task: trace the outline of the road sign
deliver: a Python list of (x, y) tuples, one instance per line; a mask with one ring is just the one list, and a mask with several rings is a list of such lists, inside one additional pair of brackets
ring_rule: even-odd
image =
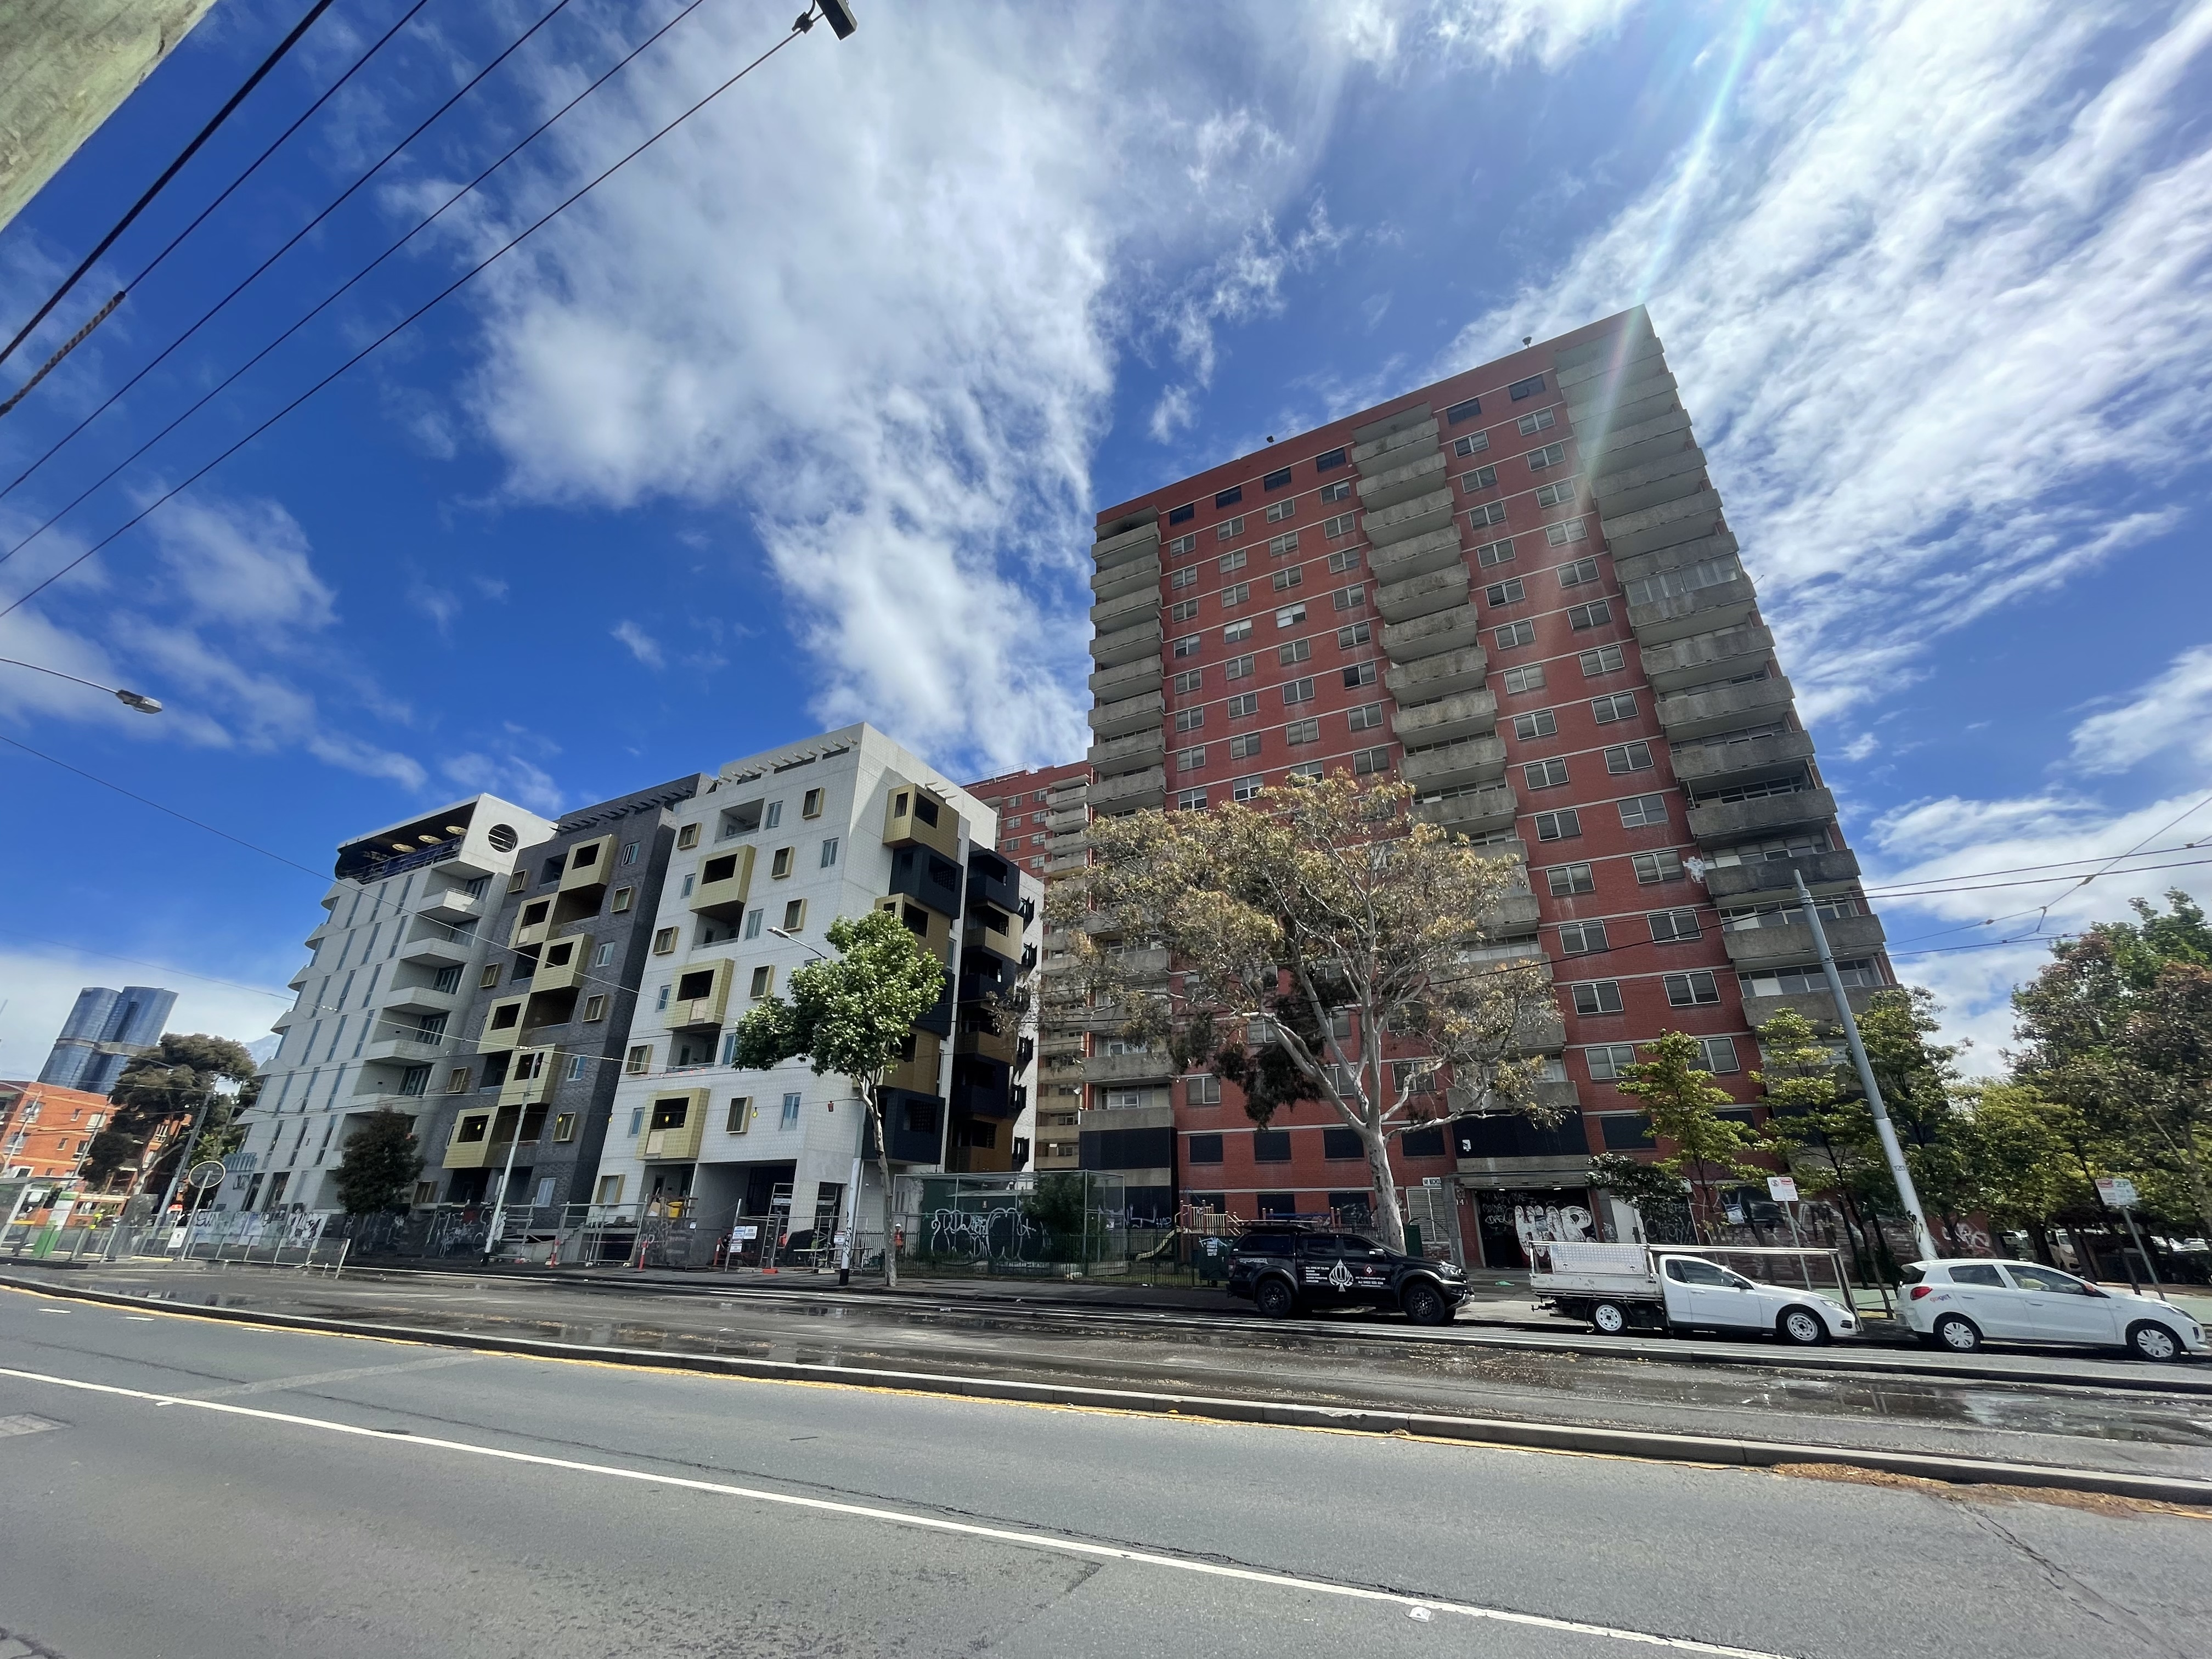
[(1778, 1176), (1768, 1176), (1766, 1182), (1771, 1200), (1778, 1203), (1795, 1202), (1799, 1195), (1794, 1177)]
[(2094, 1182), (2100, 1199), (2108, 1206), (2123, 1209), (2136, 1206), (2138, 1201), (2136, 1188), (2130, 1179), (2118, 1177), (2100, 1177)]
[(187, 1184), (196, 1189), (204, 1190), (217, 1186), (225, 1177), (227, 1171), (225, 1164), (220, 1160), (210, 1159), (195, 1164), (186, 1176)]

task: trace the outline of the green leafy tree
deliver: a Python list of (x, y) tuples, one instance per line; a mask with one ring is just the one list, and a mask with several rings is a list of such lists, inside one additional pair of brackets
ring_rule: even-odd
[(1840, 1212), (1863, 1272), (1881, 1257), (1882, 1246), (1872, 1218), (1877, 1208), (1895, 1208), (1894, 1193), (1869, 1109), (1854, 1072), (1839, 1056), (1840, 1028), (1816, 1024), (1792, 1010), (1784, 1010), (1757, 1030), (1764, 1067), (1751, 1074), (1770, 1110), (1762, 1145), (1790, 1169), (1804, 1196), (1825, 1198)]
[(1692, 1224), (1702, 1234), (1711, 1220), (1714, 1181), (1723, 1175), (1747, 1178), (1761, 1172), (1747, 1158), (1760, 1146), (1750, 1127), (1717, 1115), (1739, 1104), (1729, 1093), (1714, 1085), (1714, 1074), (1702, 1067), (1703, 1051), (1696, 1037), (1670, 1030), (1639, 1048), (1644, 1057), (1623, 1068), (1616, 1085), (1621, 1093), (1639, 1099), (1650, 1120), (1651, 1132), (1673, 1148), (1655, 1161), (1660, 1170), (1689, 1180), (1693, 1195)]
[(1492, 932), (1525, 881), (1517, 862), (1488, 855), (1412, 814), (1410, 789), (1390, 782), (1365, 787), (1344, 775), (1261, 791), (1254, 800), (1205, 811), (1147, 811), (1097, 820), (1089, 832), (1093, 863), (1054, 884), (1048, 910), (1070, 935), (1070, 965), (1054, 979), (1127, 1037), (1163, 1048), (1180, 1068), (1207, 1070), (1240, 1087), (1255, 1121), (1297, 1100), (1318, 1101), (1358, 1135), (1369, 1166), (1376, 1224), (1393, 1249), (1404, 1248), (1404, 1222), (1389, 1158), (1390, 1142), (1411, 1129), (1462, 1118), (1521, 1113), (1542, 1121), (1537, 1054), (1559, 1018), (1540, 962), (1492, 945)]
[[(237, 1138), (233, 1121), (254, 1099), (259, 1086), (257, 1064), (242, 1043), (207, 1034), (165, 1034), (155, 1048), (130, 1060), (109, 1091), (115, 1110), (88, 1150), (84, 1170), (88, 1183), (106, 1189), (123, 1169), (136, 1165), (135, 1187), (158, 1194), (167, 1182), (196, 1121), (202, 1124), (202, 1140), (213, 1134), (221, 1151), (234, 1150), (222, 1141)], [(236, 1085), (234, 1095), (218, 1085)]]
[(806, 1059), (817, 1074), (836, 1073), (848, 1078), (860, 1096), (875, 1143), (882, 1190), (885, 1284), (897, 1285), (889, 1136), (880, 1099), (884, 1076), (898, 1063), (916, 1021), (938, 1003), (945, 984), (945, 969), (896, 917), (888, 911), (872, 910), (859, 917), (838, 917), (825, 934), (837, 957), (811, 962), (791, 974), (789, 1000), (775, 995), (756, 1004), (737, 1027), (734, 1063), (742, 1069), (765, 1070), (792, 1059)]
[(2026, 1231), (2035, 1240), (2038, 1255), (2048, 1262), (2052, 1257), (2048, 1230), (2067, 1212), (2094, 1212), (2094, 1190), (2079, 1155), (2082, 1127), (2070, 1109), (2042, 1098), (2029, 1087), (2014, 1082), (1966, 1085), (1960, 1092), (1960, 1110), (1971, 1125), (1972, 1171), (1976, 1202), (1998, 1230)]
[(349, 1215), (360, 1216), (405, 1209), (425, 1164), (416, 1141), (411, 1118), (386, 1107), (374, 1111), (343, 1143), (343, 1159), (333, 1172), (333, 1182), (342, 1209)]
[(1683, 1206), (1686, 1190), (1683, 1178), (1624, 1152), (1609, 1152), (1594, 1154), (1589, 1161), (1588, 1181), (1591, 1187), (1609, 1192), (1645, 1217), (1647, 1237), (1653, 1217)]

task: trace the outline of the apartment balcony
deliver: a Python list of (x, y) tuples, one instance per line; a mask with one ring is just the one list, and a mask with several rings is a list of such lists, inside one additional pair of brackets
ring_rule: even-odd
[(1118, 950), (1112, 953), (1120, 970), (1133, 981), (1144, 984), (1164, 983), (1170, 969), (1170, 953), (1165, 947), (1139, 947)]
[(1753, 672), (1772, 655), (1772, 635), (1763, 624), (1747, 623), (1727, 629), (1690, 635), (1668, 642), (1648, 642), (1640, 647), (1644, 674), (1657, 691), (1668, 692), (1728, 677)]
[(692, 913), (714, 918), (735, 919), (745, 907), (756, 860), (756, 848), (747, 845), (702, 860), (687, 903)]
[(1092, 659), (1103, 668), (1130, 663), (1145, 657), (1158, 658), (1165, 635), (1156, 613), (1147, 622), (1092, 638), (1089, 648)]
[(1376, 472), (1364, 469), (1357, 488), (1362, 506), (1370, 514), (1437, 489), (1443, 483), (1448, 458), (1439, 450)]
[(1138, 590), (1093, 605), (1089, 614), (1097, 633), (1102, 635), (1139, 624), (1157, 616), (1161, 603), (1156, 588)]
[(1439, 438), (1439, 422), (1432, 416), (1397, 428), (1367, 441), (1358, 443), (1351, 450), (1350, 459), (1362, 475), (1369, 477), (1407, 464), (1436, 450)]
[(1089, 723), (1098, 739), (1114, 739), (1148, 729), (1157, 732), (1165, 716), (1166, 708), (1164, 695), (1158, 690), (1111, 702), (1102, 701), (1089, 712)]
[(1741, 548), (1738, 538), (1723, 526), (1704, 537), (1671, 545), (1632, 558), (1616, 560), (1616, 577), (1625, 587), (1647, 578), (1714, 561), (1740, 560)]
[(1047, 823), (1048, 831), (1056, 836), (1079, 831), (1087, 826), (1091, 815), (1086, 799), (1064, 809), (1055, 802), (1048, 813)]
[(923, 948), (944, 964), (951, 965), (952, 951), (952, 924), (947, 915), (927, 906), (907, 902), (908, 896), (896, 892), (876, 901), (873, 908), (889, 913), (901, 920)]
[(449, 925), (477, 921), (486, 913), (489, 895), (471, 893), (465, 886), (446, 884), (431, 889), (415, 907), (416, 913)]
[[(1819, 991), (1775, 995), (1744, 995), (1742, 1004), (1747, 1024), (1755, 1030), (1784, 1011), (1795, 1012), (1814, 1024), (1837, 1023), (1833, 999), (1825, 988)], [(1845, 999), (1855, 1017), (1863, 1016), (1880, 988), (1846, 988)]]
[(1086, 866), (1088, 862), (1087, 850), (1078, 849), (1067, 852), (1053, 851), (1048, 859), (1046, 867), (1048, 873), (1059, 875)]
[(1861, 873), (1856, 854), (1847, 849), (1800, 857), (1707, 867), (1704, 880), (1708, 893), (1715, 901), (1753, 896), (1765, 898), (1794, 893), (1796, 877), (1802, 873), (1808, 890), (1817, 895), (1837, 892), (1856, 882)]
[(1093, 548), (1094, 567), (1100, 569), (1146, 556), (1158, 556), (1154, 551), (1160, 539), (1160, 529), (1157, 521), (1139, 526), (1096, 542)]
[(1156, 556), (1114, 565), (1095, 572), (1090, 582), (1096, 603), (1107, 603), (1133, 593), (1157, 595), (1163, 567)]
[(1093, 744), (1087, 756), (1100, 781), (1163, 765), (1165, 753), (1165, 740), (1158, 721), (1133, 733)]
[(1626, 423), (1617, 415), (1601, 433), (1584, 434), (1581, 453), (1586, 471), (1595, 478), (1645, 464), (1666, 453), (1671, 441), (1686, 437), (1692, 431), (1692, 422), (1677, 398), (1664, 399), (1671, 406)]
[(1384, 671), (1384, 685), (1401, 705), (1423, 703), (1437, 698), (1482, 687), (1486, 675), (1486, 653), (1479, 645), (1457, 648), (1401, 665), (1395, 663)]
[(710, 1106), (711, 1091), (704, 1088), (655, 1094), (647, 1101), (648, 1116), (639, 1141), (639, 1155), (644, 1161), (693, 1162), (700, 1156)]
[(1167, 1080), (1176, 1073), (1175, 1061), (1164, 1051), (1147, 1051), (1139, 1053), (1093, 1055), (1086, 1059), (1082, 1074), (1087, 1085), (1112, 1085)]
[(951, 860), (960, 858), (959, 817), (942, 797), (921, 786), (896, 782), (888, 795), (883, 843), (895, 848), (925, 848)]
[(1448, 487), (1400, 502), (1382, 510), (1368, 514), (1362, 521), (1370, 543), (1378, 547), (1439, 530), (1451, 522), (1455, 506), (1453, 491)]
[(1453, 608), (1466, 607), (1470, 587), (1470, 575), (1463, 562), (1455, 562), (1447, 568), (1378, 586), (1375, 597), (1377, 610), (1389, 623), (1403, 623)]
[(1157, 654), (1150, 659), (1126, 663), (1111, 668), (1102, 669), (1088, 677), (1088, 684), (1098, 703), (1106, 704), (1161, 689), (1164, 672)]
[(1614, 375), (1620, 368), (1663, 358), (1663, 349), (1655, 333), (1650, 331), (1648, 321), (1629, 324), (1637, 332), (1625, 343), (1619, 335), (1608, 335), (1561, 351), (1554, 359), (1553, 384), (1571, 398), (1577, 387), (1615, 385)]
[(1616, 368), (1609, 363), (1605, 369), (1560, 386), (1576, 428), (1585, 429), (1602, 419), (1600, 410), (1617, 410), (1658, 394), (1658, 391), (1674, 392), (1676, 385), (1661, 351), (1652, 350), (1633, 357)]
[(1788, 678), (1771, 675), (1763, 679), (1701, 690), (1660, 696), (1657, 707), (1658, 720), (1668, 739), (1679, 743), (1755, 725), (1780, 721), (1787, 715), (1794, 702), (1794, 691)]
[(453, 1044), (442, 1034), (425, 1038), (389, 1034), (369, 1042), (362, 1049), (363, 1061), (410, 1064), (432, 1062), (453, 1054)]
[(1094, 810), (1100, 813), (1118, 813), (1162, 806), (1165, 796), (1165, 775), (1164, 767), (1155, 766), (1145, 770), (1109, 778), (1100, 778), (1093, 784), (1091, 799)]
[(495, 1139), (493, 1130), (497, 1112), (489, 1106), (464, 1110), (456, 1117), (439, 1166), (447, 1170), (501, 1167), (505, 1163), (517, 1125), (514, 1113), (505, 1114), (504, 1133)]
[(1674, 750), (1671, 762), (1676, 779), (1686, 786), (1711, 789), (1802, 775), (1815, 750), (1810, 733), (1792, 730), (1760, 737), (1686, 744)]
[(925, 1032), (915, 1033), (913, 1057), (898, 1061), (885, 1075), (883, 1086), (886, 1089), (899, 1089), (934, 1095), (939, 1091), (943, 1045), (939, 1036)]
[(1412, 707), (1401, 707), (1393, 716), (1393, 733), (1408, 747), (1437, 744), (1492, 733), (1496, 722), (1496, 697), (1490, 690), (1478, 690), (1456, 693), (1430, 702)]
[(541, 944), (550, 934), (551, 925), (552, 898), (548, 897), (532, 900), (524, 904), (517, 914), (507, 943), (512, 946), (523, 947)]
[(524, 995), (501, 999), (489, 1006), (477, 1043), (479, 1052), (488, 1053), (513, 1049), (520, 1041), (522, 1031), (522, 1015), (527, 999)]
[(1536, 932), (1540, 923), (1540, 908), (1534, 893), (1524, 890), (1508, 892), (1480, 918), (1481, 933), (1493, 939), (1521, 938)]
[(1524, 1009), (1516, 1029), (1515, 1048), (1521, 1056), (1562, 1053), (1565, 1044), (1565, 1018), (1556, 1006)]
[(428, 923), (423, 935), (406, 942), (400, 949), (399, 961), (433, 968), (468, 963), (475, 955), (477, 942), (472, 933), (459, 937), (447, 932), (445, 924)]
[(1740, 842), (1776, 836), (1792, 830), (1834, 821), (1837, 807), (1832, 792), (1822, 787), (1743, 800), (1692, 805), (1686, 815), (1692, 836), (1705, 844), (1731, 845)]
[[(1800, 919), (1780, 921), (1767, 916), (1760, 927), (1725, 928), (1721, 935), (1731, 963), (1746, 969), (1816, 963), (1818, 956), (1810, 927)], [(1886, 937), (1878, 917), (1869, 915), (1821, 918), (1831, 951), (1842, 960), (1865, 956), (1880, 948)]]
[(412, 1015), (446, 1013), (449, 1015), (458, 1014), (466, 1006), (471, 993), (458, 987), (451, 990), (441, 990), (430, 984), (394, 986), (386, 990), (381, 1004), (382, 1012)]
[(1626, 617), (1641, 647), (1736, 629), (1752, 618), (1756, 601), (1756, 591), (1748, 577), (1740, 576), (1733, 580), (1648, 604), (1628, 605)]
[(556, 890), (562, 893), (583, 892), (606, 885), (612, 872), (615, 860), (615, 838), (612, 833), (570, 846)]
[(1504, 744), (1495, 735), (1469, 738), (1417, 752), (1408, 751), (1404, 757), (1402, 776), (1418, 792), (1431, 792), (1494, 781), (1504, 777), (1506, 764)]
[(670, 1030), (704, 1027), (718, 1027), (725, 1022), (736, 967), (731, 960), (725, 959), (680, 973), (660, 1023)]
[(586, 977), (593, 937), (588, 933), (565, 935), (549, 943), (544, 949), (539, 965), (529, 982), (533, 994), (570, 990), (580, 985)]
[(1382, 632), (1383, 650), (1393, 664), (1402, 665), (1480, 646), (1480, 623), (1473, 605), (1464, 605), (1455, 610), (1441, 611), (1406, 623), (1385, 625)]
[(1632, 557), (1713, 533), (1724, 527), (1724, 516), (1718, 495), (1708, 489), (1672, 501), (1627, 514), (1616, 520), (1601, 520), (1601, 528), (1616, 559)]
[(963, 971), (969, 963), (965, 951), (981, 949), (990, 952), (1011, 964), (1018, 964), (1022, 957), (1021, 921), (1018, 915), (988, 908), (971, 916), (963, 933)]
[(1517, 795), (1510, 784), (1502, 783), (1486, 787), (1479, 786), (1440, 799), (1416, 802), (1413, 816), (1419, 821), (1435, 823), (1455, 834), (1476, 835), (1511, 827), (1518, 813)]
[(1459, 526), (1455, 522), (1437, 530), (1378, 548), (1370, 548), (1368, 565), (1378, 582), (1390, 583), (1461, 564), (1463, 544)]
[(1644, 458), (1639, 464), (1608, 471), (1594, 484), (1594, 500), (1602, 519), (1613, 520), (1674, 501), (1710, 488), (1705, 454), (1686, 431), (1669, 451), (1663, 439), (1658, 447), (1662, 453)]

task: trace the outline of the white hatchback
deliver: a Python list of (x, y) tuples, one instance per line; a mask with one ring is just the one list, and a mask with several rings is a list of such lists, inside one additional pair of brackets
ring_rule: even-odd
[(2054, 1268), (2008, 1259), (1917, 1261), (1903, 1268), (1906, 1291), (1899, 1304), (1900, 1316), (1923, 1343), (1960, 1353), (1974, 1352), (1985, 1340), (2018, 1340), (2121, 1347), (2144, 1359), (2169, 1360), (2206, 1351), (2205, 1332), (2195, 1319), (2170, 1303), (2136, 1294), (2104, 1289)]

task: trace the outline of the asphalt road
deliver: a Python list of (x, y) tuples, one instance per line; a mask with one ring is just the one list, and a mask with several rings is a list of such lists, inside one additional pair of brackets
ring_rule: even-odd
[(1625, 1652), (1622, 1636), (1666, 1638), (1642, 1650), (1802, 1656), (2201, 1656), (2212, 1650), (2212, 1521), (2140, 1509), (2118, 1513), (1778, 1475), (514, 1358), (231, 1325), (3, 1293), (0, 1318), (0, 1644), (75, 1659), (246, 1659), (246, 1656), (1024, 1655), (1445, 1654), (1590, 1659)]

